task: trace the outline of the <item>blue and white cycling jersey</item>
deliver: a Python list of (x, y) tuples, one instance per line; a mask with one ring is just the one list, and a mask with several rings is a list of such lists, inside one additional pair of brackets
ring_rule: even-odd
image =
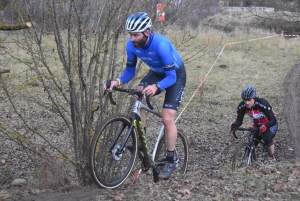
[(176, 82), (176, 74), (181, 71), (185, 71), (183, 62), (180, 56), (170, 41), (165, 37), (161, 35), (151, 33), (149, 37), (150, 37), (148, 42), (145, 46), (137, 48), (134, 47), (133, 42), (129, 39), (126, 46), (127, 56), (127, 62), (126, 67), (123, 73), (120, 77), (122, 83), (126, 83), (130, 81), (134, 77), (136, 69), (137, 58), (139, 58), (150, 67), (153, 72), (160, 75), (165, 75), (165, 78), (159, 82), (160, 90), (167, 88), (172, 85)]

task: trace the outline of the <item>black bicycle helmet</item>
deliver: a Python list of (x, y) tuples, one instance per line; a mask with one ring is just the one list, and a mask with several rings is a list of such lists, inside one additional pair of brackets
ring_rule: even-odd
[(137, 12), (137, 13), (130, 15), (126, 22), (126, 26), (125, 27), (128, 32), (143, 32), (147, 29), (152, 27), (152, 22), (150, 18), (146, 12)]
[(246, 86), (242, 91), (241, 96), (243, 100), (251, 99), (256, 97), (256, 89), (252, 86)]

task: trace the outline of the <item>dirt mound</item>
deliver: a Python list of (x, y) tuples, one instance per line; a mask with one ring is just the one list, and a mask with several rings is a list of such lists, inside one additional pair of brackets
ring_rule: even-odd
[(286, 120), (290, 128), (292, 136), (292, 139), (286, 139), (289, 141), (293, 143), (294, 152), (296, 157), (300, 158), (300, 141), (299, 137), (300, 133), (299, 134), (300, 128), (300, 82), (300, 64), (296, 64), (287, 75), (285, 81), (284, 80), (285, 96), (285, 105), (284, 103)]

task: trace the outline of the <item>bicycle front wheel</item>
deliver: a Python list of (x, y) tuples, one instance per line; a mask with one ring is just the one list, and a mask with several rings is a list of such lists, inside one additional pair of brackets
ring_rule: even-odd
[(255, 157), (251, 151), (251, 147), (249, 143), (247, 142), (240, 142), (237, 147), (234, 153), (232, 161), (232, 170), (234, 170), (238, 168), (242, 168), (244, 167), (251, 166), (253, 161), (255, 158)]
[[(172, 178), (174, 176), (176, 177), (184, 175), (186, 171), (188, 162), (188, 143), (186, 138), (182, 131), (178, 130), (177, 137), (177, 142), (175, 148), (175, 156), (174, 161), (175, 159), (176, 169), (175, 169), (172, 174)], [(154, 160), (156, 165), (159, 169), (160, 171), (162, 170), (164, 161), (166, 157), (167, 147), (167, 143), (164, 135), (160, 140), (157, 149)]]
[[(103, 124), (98, 128), (97, 128), (91, 143), (90, 152), (90, 169), (92, 177), (94, 181), (99, 187), (106, 188), (115, 188), (119, 186), (125, 182), (131, 171), (133, 167), (136, 158), (137, 146), (137, 137), (135, 129), (130, 130), (131, 126), (131, 120), (127, 117), (120, 114), (117, 114), (105, 120)], [(131, 145), (131, 148), (129, 149), (123, 144), (127, 141), (125, 139), (128, 135), (127, 145)], [(121, 150), (123, 145), (125, 149)]]

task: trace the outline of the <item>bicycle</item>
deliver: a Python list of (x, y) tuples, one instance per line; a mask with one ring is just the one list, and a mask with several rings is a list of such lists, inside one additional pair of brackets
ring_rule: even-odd
[[(161, 127), (151, 153), (147, 143), (147, 137), (145, 134), (142, 123), (140, 114), (140, 110), (143, 109), (161, 118), (161, 114), (154, 110), (148, 97), (140, 91), (135, 89), (125, 89), (114, 87), (113, 91), (124, 92), (130, 95), (136, 95), (137, 99), (134, 103), (130, 116), (120, 114), (116, 114), (109, 117), (96, 130), (91, 143), (90, 152), (90, 157), (89, 161), (91, 174), (94, 182), (101, 188), (116, 188), (123, 184), (130, 174), (133, 168), (137, 155), (142, 161), (142, 166), (141, 170), (146, 173), (151, 167), (152, 169), (154, 182), (158, 182), (159, 180), (158, 176), (163, 167), (166, 150), (166, 142), (164, 132), (164, 126)], [(188, 143), (186, 138), (182, 131), (178, 130), (177, 137), (177, 141), (174, 160), (175, 160), (176, 168), (171, 175), (178, 174), (182, 175), (186, 172), (188, 161)], [(116, 104), (112, 97), (112, 93), (108, 93), (111, 104), (116, 105)], [(141, 150), (138, 150), (137, 142), (139, 138), (141, 145)], [(143, 97), (146, 98), (147, 105), (142, 102)], [(130, 145), (131, 149), (126, 148)]]
[(243, 132), (247, 132), (248, 134), (247, 133), (248, 142), (242, 141), (238, 144), (234, 153), (232, 161), (232, 170), (236, 170), (234, 169), (239, 168), (250, 166), (251, 166), (253, 162), (257, 160), (256, 154), (255, 149), (256, 151), (257, 147), (255, 147), (255, 142), (257, 142), (262, 145), (261, 162), (263, 164), (265, 160), (265, 156), (267, 152), (267, 147), (263, 140), (259, 140), (254, 137), (255, 132), (259, 132), (259, 135), (262, 135), (260, 129), (246, 128), (237, 128), (236, 131), (232, 131), (234, 138), (238, 139), (236, 132), (238, 130)]

